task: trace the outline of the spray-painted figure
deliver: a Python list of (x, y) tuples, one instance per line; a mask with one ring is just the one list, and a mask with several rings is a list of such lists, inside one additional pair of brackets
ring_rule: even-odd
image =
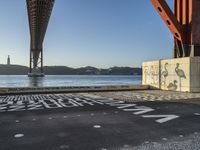
[(164, 82), (164, 87), (166, 87), (166, 79), (168, 75), (168, 70), (167, 69), (168, 63), (165, 63), (164, 68), (164, 72), (163, 70), (161, 74), (162, 76), (163, 78), (164, 76), (164, 81), (163, 84)]
[(183, 70), (179, 68), (180, 64), (178, 62), (176, 65), (175, 71), (178, 77), (179, 77), (179, 82), (180, 90), (181, 92), (181, 85), (182, 87), (181, 82), (181, 78), (186, 79), (186, 78), (185, 74)]
[(177, 82), (175, 79), (173, 84), (172, 82), (170, 83), (169, 83), (168, 87), (167, 85), (168, 90), (176, 91), (177, 89), (177, 84), (176, 86)]

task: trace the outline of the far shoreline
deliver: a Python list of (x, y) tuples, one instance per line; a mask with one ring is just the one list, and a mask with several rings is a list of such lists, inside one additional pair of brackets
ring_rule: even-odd
[[(124, 75), (122, 76), (128, 75), (132, 75), (136, 76), (137, 75), (141, 76), (142, 74), (142, 68), (134, 67), (112, 67), (107, 69), (103, 69), (90, 66), (77, 68), (72, 68), (65, 66), (44, 66), (44, 74), (47, 75), (87, 75), (108, 75)], [(17, 65), (4, 65), (0, 64), (0, 75), (27, 75), (29, 71), (29, 69), (27, 66)]]

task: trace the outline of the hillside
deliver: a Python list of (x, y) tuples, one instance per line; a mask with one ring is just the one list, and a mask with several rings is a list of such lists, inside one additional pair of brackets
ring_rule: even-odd
[[(90, 66), (78, 68), (72, 68), (64, 66), (45, 66), (44, 69), (44, 73), (47, 75), (141, 75), (142, 71), (141, 68), (122, 67), (114, 67), (106, 69), (100, 69), (93, 67)], [(25, 75), (28, 73), (29, 69), (28, 67), (19, 65), (4, 65), (0, 64), (0, 75)]]
[(25, 66), (15, 65), (4, 65), (0, 64), (0, 75), (26, 75), (28, 73), (29, 69), (29, 68)]

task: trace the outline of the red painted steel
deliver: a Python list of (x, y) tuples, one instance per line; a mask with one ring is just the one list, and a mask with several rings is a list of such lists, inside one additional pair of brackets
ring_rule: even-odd
[(166, 2), (163, 0), (151, 0), (152, 3), (155, 8), (159, 13), (162, 18), (172, 33), (173, 33), (174, 37), (180, 40), (184, 39), (183, 38), (183, 31), (182, 27), (173, 13)]
[(200, 45), (200, 0), (193, 0), (192, 11), (193, 9), (192, 13), (191, 28), (191, 43), (193, 44)]
[(174, 37), (174, 43), (175, 47), (174, 52), (174, 57), (179, 57), (196, 56), (200, 56), (200, 0), (174, 0), (174, 14), (172, 11), (165, 0), (151, 0), (151, 1), (153, 5), (160, 15), (172, 33)]

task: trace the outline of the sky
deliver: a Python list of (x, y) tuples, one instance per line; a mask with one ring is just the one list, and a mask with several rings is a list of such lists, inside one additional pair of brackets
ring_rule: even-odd
[[(49, 66), (60, 66), (79, 67), (92, 66), (102, 68), (106, 68), (116, 66), (120, 66), (141, 67), (143, 61), (172, 58), (173, 38), (169, 30), (153, 7), (149, 0), (56, 0), (43, 45), (44, 53), (44, 65)], [(25, 0), (0, 0), (0, 64), (5, 64), (8, 55), (10, 55), (12, 64), (16, 64), (29, 66), (30, 44), (30, 40), (26, 2)], [(173, 0), (168, 0), (168, 2), (171, 8)]]

